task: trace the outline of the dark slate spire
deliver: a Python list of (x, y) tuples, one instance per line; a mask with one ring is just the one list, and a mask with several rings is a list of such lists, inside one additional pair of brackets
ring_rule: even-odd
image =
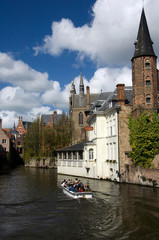
[(135, 50), (134, 57), (149, 56), (156, 56), (153, 49), (153, 43), (151, 39), (147, 23), (145, 15), (144, 8), (143, 8), (141, 16), (139, 28), (138, 33), (137, 39), (134, 44), (135, 44)]
[(84, 90), (83, 77), (81, 72), (80, 77), (80, 83), (79, 88), (80, 96), (84, 96)]

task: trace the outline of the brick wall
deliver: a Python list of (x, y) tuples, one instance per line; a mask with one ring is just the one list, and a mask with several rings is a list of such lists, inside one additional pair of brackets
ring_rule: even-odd
[[(132, 64), (132, 71), (133, 91), (133, 107), (135, 108), (139, 105), (145, 108), (157, 108), (158, 104), (156, 103), (158, 102), (157, 97), (158, 82), (157, 81), (157, 73), (156, 58), (154, 57), (137, 57), (139, 58), (134, 58)], [(146, 101), (147, 96), (151, 98), (151, 102), (149, 105)], [(146, 61), (148, 61), (150, 65), (148, 66), (150, 67), (146, 67)], [(147, 86), (146, 81), (149, 81), (150, 79), (150, 85), (149, 83)]]

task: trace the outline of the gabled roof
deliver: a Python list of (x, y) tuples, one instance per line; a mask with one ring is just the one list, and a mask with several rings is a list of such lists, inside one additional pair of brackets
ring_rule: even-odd
[(143, 8), (142, 12), (140, 22), (138, 33), (137, 40), (135, 42), (135, 50), (134, 57), (132, 58), (143, 56), (156, 56), (153, 49), (153, 43), (151, 39), (147, 23), (144, 10)]

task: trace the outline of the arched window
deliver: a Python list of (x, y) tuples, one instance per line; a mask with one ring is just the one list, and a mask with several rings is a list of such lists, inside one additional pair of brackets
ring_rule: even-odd
[(89, 149), (89, 160), (95, 159), (94, 158), (94, 151), (91, 147), (91, 149)]
[(149, 59), (146, 59), (145, 63), (145, 67), (148, 68), (150, 68), (150, 63)]
[(146, 86), (150, 86), (151, 84), (150, 76), (147, 76), (146, 79)]
[(150, 95), (147, 95), (146, 98), (146, 102), (147, 104), (151, 104), (151, 99)]
[(83, 125), (83, 113), (81, 111), (79, 114), (79, 125)]

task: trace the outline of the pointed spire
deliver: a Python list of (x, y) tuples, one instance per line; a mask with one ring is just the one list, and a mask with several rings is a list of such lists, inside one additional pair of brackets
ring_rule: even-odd
[(81, 71), (80, 78), (80, 83), (79, 88), (80, 96), (84, 96), (84, 86), (82, 73)]
[(140, 22), (138, 33), (137, 39), (134, 44), (135, 44), (135, 50), (134, 57), (149, 56), (156, 56), (153, 49), (153, 43), (151, 39), (147, 23), (145, 15), (144, 9), (143, 7), (142, 12)]
[(15, 132), (16, 128), (15, 123), (14, 121), (13, 129)]

